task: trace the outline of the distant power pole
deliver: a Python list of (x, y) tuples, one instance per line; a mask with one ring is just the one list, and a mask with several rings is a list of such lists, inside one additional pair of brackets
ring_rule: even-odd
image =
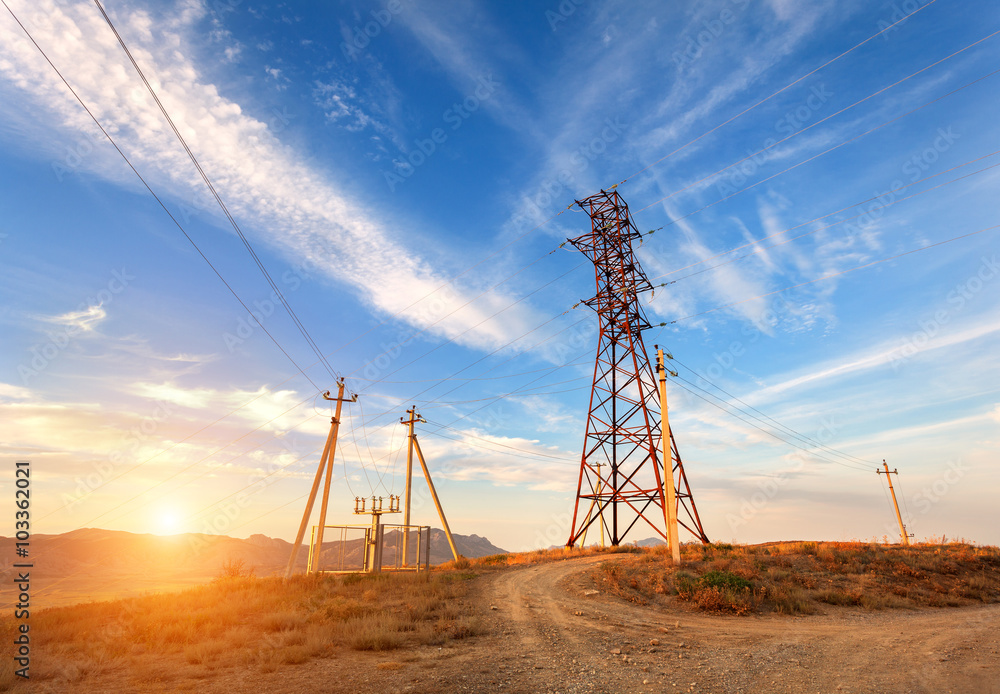
[[(656, 381), (642, 339), (642, 331), (650, 327), (639, 304), (639, 295), (654, 288), (640, 266), (631, 243), (641, 237), (618, 191), (605, 191), (576, 203), (591, 217), (591, 230), (569, 241), (593, 262), (598, 295), (584, 302), (597, 312), (599, 324), (598, 346), (574, 512), (567, 547), (576, 545), (596, 519), (603, 523), (611, 544), (617, 547), (639, 522), (652, 528), (664, 541), (671, 541), (664, 523), (668, 515), (663, 473), (671, 477), (674, 470), (677, 474), (676, 491), (688, 518), (677, 521), (704, 543), (708, 543), (671, 433), (663, 431), (663, 450), (673, 450), (673, 472), (669, 459), (661, 463), (661, 425)], [(580, 514), (581, 504), (594, 509), (593, 513)]]
[(910, 545), (909, 535), (906, 529), (901, 515), (891, 479), (891, 474), (898, 474), (898, 470), (894, 468), (891, 472), (888, 468), (887, 463), (883, 460), (884, 471), (876, 469), (877, 474), (886, 474), (886, 478), (888, 482), (890, 492), (900, 530), (902, 544), (907, 546)]

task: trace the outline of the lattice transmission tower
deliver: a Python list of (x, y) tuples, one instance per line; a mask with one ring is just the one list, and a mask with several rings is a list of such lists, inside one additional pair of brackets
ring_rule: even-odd
[[(576, 202), (591, 218), (592, 230), (569, 241), (594, 263), (597, 288), (596, 296), (584, 302), (599, 314), (599, 339), (571, 533), (567, 545), (572, 547), (594, 527), (615, 546), (642, 520), (667, 542), (661, 448), (660, 408), (656, 382), (642, 339), (642, 331), (649, 328), (638, 299), (640, 293), (654, 289), (639, 264), (631, 242), (641, 237), (620, 194), (612, 189)], [(677, 501), (677, 523), (703, 542), (708, 544), (671, 431), (670, 440)]]

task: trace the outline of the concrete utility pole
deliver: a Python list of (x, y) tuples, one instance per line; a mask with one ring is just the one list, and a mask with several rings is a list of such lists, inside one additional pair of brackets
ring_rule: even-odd
[[(415, 406), (406, 411), (408, 419), (401, 418), (400, 421), (408, 426), (408, 439), (405, 486), (404, 499), (404, 516), (403, 523), (404, 527), (402, 548), (403, 566), (408, 566), (409, 531), (411, 504), (412, 471), (414, 432), (414, 425), (418, 422), (427, 422), (421, 416), (417, 414)], [(419, 556), (417, 561), (419, 565)]]
[[(597, 496), (600, 497), (602, 491), (603, 481), (601, 474), (602, 463), (598, 462), (596, 466), (597, 468)], [(601, 547), (605, 548), (605, 527), (603, 514), (601, 514), (599, 518), (600, 540)]]
[[(580, 547), (585, 546), (587, 534), (587, 529), (589, 527), (594, 510), (601, 496), (602, 481), (601, 474), (602, 463), (598, 462), (596, 465), (597, 479), (595, 493), (596, 497), (592, 502), (585, 519), (584, 526), (585, 528), (580, 540)], [(604, 533), (604, 524), (603, 515), (599, 513), (598, 516), (600, 531), (600, 547), (605, 548)]]
[(659, 375), (659, 388), (661, 419), (661, 443), (663, 462), (664, 506), (665, 520), (669, 545), (673, 564), (680, 565), (681, 561), (680, 557), (679, 538), (677, 519), (677, 507), (676, 492), (673, 474), (673, 468), (666, 388), (666, 370), (664, 364), (663, 350), (656, 346), (657, 352), (657, 367)]
[[(303, 517), (298, 530), (284, 578), (289, 578), (293, 572), (297, 555), (309, 522), (321, 480), (326, 473), (317, 540), (314, 551), (316, 556), (310, 558), (310, 565), (315, 572), (319, 571), (319, 557), (321, 549), (332, 477), (333, 462), (335, 454), (345, 387), (342, 379), (338, 383), (338, 394), (336, 398), (331, 398), (328, 391), (322, 395), (327, 400), (336, 400), (336, 411), (331, 420), (331, 426), (307, 502)], [(351, 402), (355, 402), (358, 398), (356, 394), (351, 397)]]
[(415, 406), (407, 411), (409, 419), (400, 419), (402, 423), (407, 424), (409, 432), (408, 436), (407, 479), (405, 491), (405, 500), (404, 523), (405, 528), (404, 539), (404, 553), (407, 547), (405, 538), (409, 533), (410, 511), (410, 502), (411, 486), (410, 482), (412, 465), (412, 454), (415, 450), (421, 466), (454, 558), (456, 562), (460, 557), (444, 512), (440, 502), (428, 468), (414, 430), (414, 423), (427, 421), (417, 413)]
[(900, 528), (902, 545), (910, 546), (909, 537), (901, 516), (897, 500), (891, 480), (890, 474), (899, 474), (898, 470), (894, 469), (890, 472), (888, 468), (887, 463), (883, 460), (884, 471), (876, 469), (877, 474), (886, 474), (891, 495), (898, 523)]

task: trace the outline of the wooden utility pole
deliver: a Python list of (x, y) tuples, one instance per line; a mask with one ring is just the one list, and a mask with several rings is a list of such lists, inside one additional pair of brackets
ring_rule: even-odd
[(898, 474), (898, 470), (894, 468), (891, 472), (888, 468), (887, 463), (883, 460), (884, 471), (876, 469), (877, 474), (886, 474), (891, 495), (898, 523), (900, 528), (902, 544), (907, 546), (911, 543), (901, 515), (891, 479), (891, 474)]
[[(321, 480), (326, 472), (317, 539), (314, 548), (315, 556), (310, 558), (310, 565), (315, 573), (319, 571), (318, 559), (321, 552), (323, 536), (332, 477), (333, 459), (334, 461), (345, 387), (342, 379), (338, 383), (338, 394), (336, 398), (331, 398), (328, 391), (322, 395), (327, 400), (337, 400), (335, 414), (331, 419), (331, 426), (307, 502), (291, 553), (285, 577), (289, 578), (292, 574), (299, 549), (309, 522)], [(357, 401), (357, 394), (351, 397), (352, 402)]]
[(657, 367), (659, 374), (659, 389), (661, 420), (661, 443), (663, 463), (664, 501), (664, 511), (668, 542), (671, 552), (673, 565), (680, 565), (681, 561), (680, 556), (679, 539), (677, 519), (677, 507), (676, 492), (673, 475), (673, 470), (666, 386), (666, 371), (663, 359), (663, 350), (656, 346), (657, 352)]
[[(417, 414), (415, 406), (406, 411), (408, 419), (401, 418), (400, 421), (408, 426), (408, 439), (405, 486), (404, 499), (404, 516), (403, 523), (404, 527), (402, 548), (403, 566), (408, 566), (408, 547), (411, 504), (412, 471), (414, 432), (414, 425), (418, 422), (427, 422), (421, 416)], [(419, 565), (419, 556), (416, 561)]]

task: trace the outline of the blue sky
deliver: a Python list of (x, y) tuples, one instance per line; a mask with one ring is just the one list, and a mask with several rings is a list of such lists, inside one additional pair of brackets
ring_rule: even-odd
[[(568, 534), (596, 344), (596, 317), (578, 302), (594, 294), (592, 269), (564, 240), (588, 228), (589, 219), (571, 203), (617, 183), (644, 237), (638, 256), (654, 284), (677, 281), (646, 297), (647, 342), (670, 349), (680, 378), (670, 384), (672, 424), (708, 536), (724, 541), (895, 536), (893, 513), (873, 467), (884, 458), (895, 469), (913, 533), (999, 543), (993, 494), (1000, 484), (998, 462), (1000, 309), (997, 198), (999, 7), (989, 2), (681, 2), (385, 3), (186, 2), (107, 2), (107, 10), (157, 94), (301, 322), (359, 401), (346, 406), (331, 507), (332, 523), (351, 523), (354, 496), (402, 492), (403, 411), (413, 403), (429, 421), (417, 429), (453, 528), (514, 550), (563, 543)], [(240, 304), (137, 179), (6, 10), (0, 15), (0, 293), (3, 458), (33, 461), (35, 533), (92, 526), (160, 533), (194, 531), (293, 538), (331, 413), (316, 391), (334, 386), (219, 209), (93, 3), (14, 2), (9, 6), (216, 269), (309, 378), (304, 377)], [(414, 520), (438, 524), (420, 481)]]

